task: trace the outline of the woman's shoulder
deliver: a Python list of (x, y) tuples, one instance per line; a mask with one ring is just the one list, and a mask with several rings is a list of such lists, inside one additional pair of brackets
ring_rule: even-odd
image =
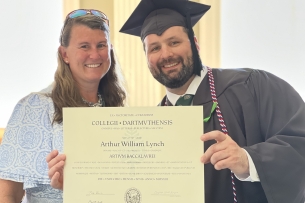
[(12, 113), (8, 123), (8, 127), (14, 126), (18, 124), (18, 125), (35, 124), (39, 125), (41, 124), (41, 120), (46, 121), (43, 123), (49, 122), (52, 118), (54, 111), (54, 106), (51, 97), (44, 93), (36, 92), (35, 93), (31, 93), (27, 95), (21, 99), (19, 101), (15, 106)]
[(21, 99), (19, 101), (17, 105), (23, 105), (30, 106), (36, 108), (42, 107), (46, 105), (53, 104), (52, 98), (51, 98), (49, 93), (41, 92), (34, 92), (25, 96)]

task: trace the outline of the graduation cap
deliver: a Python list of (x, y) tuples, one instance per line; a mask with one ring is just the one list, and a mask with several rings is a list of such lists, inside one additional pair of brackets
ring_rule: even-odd
[(154, 34), (161, 35), (164, 31), (173, 26), (182, 26), (188, 29), (188, 36), (190, 40), (193, 55), (193, 59), (194, 73), (199, 75), (202, 68), (202, 64), (194, 40), (194, 32), (192, 28), (199, 20), (210, 8), (210, 6), (186, 0), (141, 0), (141, 1), (133, 12), (129, 18), (125, 23), (120, 30), (120, 32), (141, 37), (142, 42), (148, 34)]

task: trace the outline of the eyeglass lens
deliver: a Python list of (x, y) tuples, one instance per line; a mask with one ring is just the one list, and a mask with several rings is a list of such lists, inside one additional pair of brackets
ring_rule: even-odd
[(85, 10), (77, 10), (75, 11), (69, 15), (69, 18), (74, 18), (86, 15), (87, 13), (87, 11)]
[[(88, 11), (86, 10), (78, 9), (80, 10), (77, 10), (73, 12), (70, 15), (69, 13), (69, 18), (74, 18), (82, 16), (87, 15)], [(95, 10), (90, 10), (91, 14), (92, 14), (96, 16), (103, 17), (101, 18), (107, 19), (107, 18), (104, 14), (99, 11)]]
[(91, 10), (91, 13), (96, 16), (99, 16), (105, 19), (107, 19), (107, 18), (104, 14), (99, 11), (93, 10)]

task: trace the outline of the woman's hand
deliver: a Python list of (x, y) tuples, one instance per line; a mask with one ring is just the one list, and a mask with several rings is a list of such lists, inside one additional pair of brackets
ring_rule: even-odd
[(59, 153), (57, 150), (53, 150), (46, 158), (46, 160), (48, 164), (49, 172), (48, 170), (48, 175), (51, 181), (51, 185), (53, 188), (63, 190), (63, 171), (65, 163), (66, 157), (67, 156), (63, 154), (59, 154)]

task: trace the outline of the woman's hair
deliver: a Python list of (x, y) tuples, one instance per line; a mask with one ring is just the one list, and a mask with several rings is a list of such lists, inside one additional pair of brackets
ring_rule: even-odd
[[(58, 49), (58, 66), (54, 78), (54, 85), (50, 96), (53, 100), (55, 109), (53, 122), (61, 123), (63, 121), (62, 108), (65, 107), (83, 107), (88, 105), (83, 103), (78, 87), (76, 86), (76, 82), (72, 76), (72, 74), (69, 65), (65, 63)], [(110, 68), (108, 71), (100, 81), (98, 89), (102, 97), (105, 102), (105, 106), (109, 106), (114, 107), (124, 106), (125, 101), (126, 97), (126, 92), (123, 84), (124, 82), (124, 78), (120, 68), (117, 63), (115, 55), (112, 48), (110, 52), (111, 58), (111, 63)], [(61, 33), (60, 40), (61, 46), (68, 47), (70, 40), (72, 27), (78, 25), (84, 25), (92, 29), (99, 29), (105, 31), (109, 41), (110, 41), (110, 33), (108, 25), (100, 18), (96, 16), (92, 15), (83, 16), (71, 19), (67, 19)]]

